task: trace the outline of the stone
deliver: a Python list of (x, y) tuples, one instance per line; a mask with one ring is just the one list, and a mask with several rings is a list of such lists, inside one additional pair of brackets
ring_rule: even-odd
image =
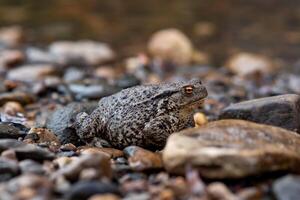
[(60, 64), (58, 59), (53, 55), (46, 51), (35, 47), (30, 47), (26, 49), (25, 52), (27, 60), (31, 63), (56, 63)]
[(25, 56), (24, 55), (21, 51), (17, 50), (2, 50), (4, 51), (0, 51), (0, 65), (2, 65), (6, 67), (14, 66), (15, 65), (21, 63), (25, 60)]
[(80, 148), (79, 152), (81, 152), (79, 153), (83, 155), (86, 154), (90, 154), (97, 153), (104, 154), (110, 157), (111, 158), (116, 158), (124, 156), (124, 153), (120, 150), (112, 148), (108, 148), (94, 147), (82, 147), (84, 148)]
[(86, 75), (84, 71), (76, 68), (68, 68), (65, 72), (63, 78), (65, 82), (70, 83), (82, 80), (83, 78), (84, 80), (85, 75)]
[(88, 154), (86, 155), (82, 155), (77, 159), (74, 160), (60, 169), (61, 170), (57, 171), (56, 177), (59, 176), (63, 175), (64, 176), (69, 180), (73, 181), (78, 179), (80, 174), (82, 170), (89, 168), (95, 169), (101, 177), (104, 177), (111, 178), (112, 174), (110, 163), (110, 159), (108, 156), (101, 154)]
[(287, 175), (283, 177), (278, 179), (273, 183), (272, 188), (274, 194), (277, 200), (294, 200), (299, 198), (300, 194), (300, 176), (298, 175)]
[(5, 158), (0, 157), (0, 182), (6, 181), (15, 176), (19, 174), (19, 168), (17, 162), (13, 160)]
[(219, 117), (221, 119), (240, 119), (247, 120), (259, 123), (271, 125), (281, 127), (296, 132), (300, 132), (300, 96), (295, 94), (285, 94), (287, 95), (282, 95), (262, 98), (250, 100), (230, 105), (223, 110)]
[(47, 160), (51, 160), (54, 158), (54, 154), (46, 149), (44, 149), (35, 145), (31, 144), (27, 144), (23, 142), (13, 139), (0, 139), (0, 152), (2, 152), (8, 149), (14, 150), (15, 151), (18, 158), (19, 159), (23, 160), (24, 159), (31, 159), (39, 161)]
[(137, 146), (128, 146), (130, 147), (126, 147), (123, 151), (126, 157), (128, 157), (128, 161), (130, 166), (133, 170), (141, 171), (153, 169), (159, 169), (163, 168), (163, 165), (161, 156), (159, 153), (155, 153)]
[(87, 199), (97, 194), (114, 194), (118, 195), (120, 193), (117, 186), (115, 184), (111, 183), (102, 182), (96, 181), (80, 181), (75, 184), (67, 194), (66, 197), (66, 199), (71, 200), (80, 200)]
[(8, 47), (14, 47), (19, 46), (22, 42), (24, 38), (24, 32), (22, 28), (18, 26), (10, 26), (8, 27), (2, 27), (0, 30), (0, 43), (1, 43)]
[(239, 200), (239, 198), (232, 193), (227, 187), (226, 185), (220, 182), (215, 182), (208, 185), (206, 190), (207, 192), (208, 199), (217, 200)]
[(97, 99), (97, 100), (103, 97), (111, 95), (121, 90), (120, 89), (120, 88), (114, 86), (106, 83), (90, 84), (88, 85), (84, 83), (73, 83), (68, 85), (69, 90), (72, 92), (76, 99), (82, 99), (86, 98), (91, 99)]
[(19, 163), (19, 166), (21, 170), (22, 174), (28, 173), (31, 174), (43, 175), (45, 172), (45, 170), (44, 170), (42, 165), (39, 163), (35, 161), (28, 159), (24, 160)]
[(191, 42), (189, 38), (180, 31), (172, 28), (173, 29), (167, 29), (161, 30), (153, 34), (148, 44), (148, 50), (153, 57), (161, 60), (166, 61), (172, 62), (179, 65), (185, 65), (189, 64), (192, 58), (193, 54), (193, 47)]
[(53, 55), (59, 58), (65, 64), (79, 64), (77, 63), (88, 65), (96, 65), (101, 64), (114, 59), (115, 58), (115, 54), (111, 48), (106, 44), (104, 43), (86, 40), (81, 40), (83, 41), (58, 41), (51, 44), (49, 48), (49, 52)]
[(47, 119), (46, 122), (46, 127), (51, 130), (53, 131), (53, 132), (58, 138), (62, 144), (72, 143), (73, 144), (80, 144), (80, 142), (79, 138), (76, 133), (75, 129), (72, 126), (77, 114), (81, 112), (85, 112), (89, 114), (97, 107), (97, 102), (90, 102), (88, 103), (71, 103), (69, 104), (65, 107), (56, 109)]
[(300, 172), (300, 137), (297, 133), (280, 128), (242, 120), (221, 120), (211, 122), (198, 128), (186, 129), (178, 133), (173, 134), (168, 138), (167, 143), (163, 152), (163, 159), (165, 168), (170, 172), (180, 174), (184, 173), (185, 165), (189, 165), (199, 170), (200, 176), (211, 178), (239, 178), (247, 176), (260, 174), (268, 172), (283, 171)]
[(5, 92), (0, 94), (0, 106), (1, 106), (8, 102), (12, 101), (17, 102), (23, 105), (29, 104), (34, 102), (37, 99), (32, 94), (23, 92)]
[(207, 123), (208, 123), (208, 121), (204, 113), (197, 112), (199, 113), (195, 113), (193, 116), (196, 128), (197, 127), (199, 127)]
[(231, 56), (225, 65), (229, 70), (235, 74), (239, 75), (244, 76), (256, 73), (268, 74), (274, 72), (276, 68), (276, 66), (274, 62), (269, 58), (265, 56), (244, 52), (240, 52), (242, 53), (233, 54), (235, 55)]
[(27, 134), (26, 133), (17, 128), (11, 124), (7, 123), (1, 123), (0, 121), (0, 139), (5, 139), (7, 138), (18, 139), (19, 137), (23, 137)]
[(99, 194), (101, 195), (97, 194), (99, 195), (94, 195), (89, 198), (88, 200), (118, 200), (121, 198), (117, 196), (118, 195), (110, 194), (102, 194), (104, 195)]
[(17, 68), (10, 70), (7, 74), (7, 79), (13, 80), (16, 81), (31, 82), (39, 80), (43, 80), (46, 76), (53, 75), (57, 73), (57, 70), (53, 65), (49, 64), (29, 64), (27, 65), (23, 65)]
[(19, 102), (9, 101), (10, 102), (6, 102), (3, 106), (4, 113), (9, 114), (7, 115), (15, 116), (19, 113), (25, 114), (24, 113), (25, 111), (21, 104)]
[(51, 194), (53, 186), (53, 184), (45, 177), (37, 175), (31, 174), (25, 174), (14, 178), (9, 181), (2, 184), (0, 184), (0, 190), (1, 198), (5, 199), (20, 199), (24, 200), (41, 199), (52, 199), (52, 195)]

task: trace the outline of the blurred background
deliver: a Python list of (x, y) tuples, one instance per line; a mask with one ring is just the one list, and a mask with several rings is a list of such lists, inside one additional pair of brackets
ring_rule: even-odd
[(278, 59), (287, 66), (297, 66), (299, 58), (300, 46), (300, 1), (294, 0), (283, 1), (279, 0), (253, 0), (249, 1), (239, 0), (227, 0), (223, 1), (215, 0), (182, 0), (164, 1), (154, 0), (150, 1), (132, 0), (127, 1), (117, 0), (102, 1), (92, 0), (51, 0), (47, 1), (25, 0), (0, 0), (0, 26), (20, 25), (26, 33), (26, 41), (32, 44), (43, 46), (56, 40), (75, 39), (92, 39), (109, 43), (119, 55), (129, 56), (144, 50), (150, 37), (155, 31), (166, 28), (176, 28), (182, 31), (191, 39), (194, 46), (201, 51), (209, 55), (213, 64), (222, 65), (228, 56), (239, 51), (244, 51), (258, 53)]

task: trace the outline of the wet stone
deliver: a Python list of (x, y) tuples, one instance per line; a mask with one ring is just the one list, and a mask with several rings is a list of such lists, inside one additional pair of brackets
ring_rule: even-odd
[(160, 169), (163, 167), (161, 155), (159, 153), (155, 153), (137, 146), (131, 146), (127, 147), (123, 150), (128, 160), (130, 167), (134, 170), (140, 171), (154, 169)]
[(285, 94), (287, 95), (282, 95), (251, 100), (246, 101), (239, 103), (233, 104), (224, 109), (220, 115), (220, 119), (240, 119), (247, 120), (259, 123), (277, 126), (293, 131), (300, 132), (300, 96), (295, 94)]
[(300, 176), (296, 175), (288, 175), (279, 179), (274, 182), (272, 188), (273, 188), (273, 192), (277, 200), (294, 200), (299, 198), (300, 194)]
[(171, 135), (168, 139), (167, 144), (163, 152), (163, 159), (165, 168), (170, 172), (175, 173), (183, 173), (186, 165), (194, 166), (200, 172), (200, 176), (211, 178), (239, 178), (247, 176), (277, 171), (286, 171), (299, 172), (300, 166), (300, 137), (297, 133), (280, 128), (267, 125), (257, 124), (252, 122), (240, 120), (221, 120), (208, 123), (199, 128), (187, 129)]
[(93, 102), (89, 103), (72, 103), (67, 105), (66, 107), (60, 108), (56, 110), (47, 118), (46, 123), (46, 127), (51, 130), (53, 131), (53, 132), (58, 138), (62, 144), (66, 144), (69, 143), (76, 144), (74, 145), (80, 144), (79, 137), (78, 137), (74, 128), (72, 128), (72, 124), (73, 124), (77, 114), (81, 112), (85, 112), (89, 114), (97, 107), (97, 103), (96, 102)]
[(118, 195), (120, 193), (117, 186), (112, 183), (101, 182), (97, 181), (80, 181), (75, 184), (67, 194), (66, 197), (66, 199), (71, 200), (83, 200), (87, 199), (92, 196), (98, 194), (114, 194)]
[(8, 149), (14, 150), (15, 151), (18, 158), (19, 159), (31, 159), (39, 161), (46, 160), (50, 160), (54, 158), (54, 154), (46, 149), (41, 148), (36, 146), (36, 145), (31, 144), (27, 144), (17, 140), (11, 139), (0, 139), (0, 152), (2, 152)]

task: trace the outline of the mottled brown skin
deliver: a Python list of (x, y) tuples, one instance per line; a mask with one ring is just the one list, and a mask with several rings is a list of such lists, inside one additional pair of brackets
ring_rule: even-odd
[(172, 83), (167, 83), (152, 85), (137, 86), (123, 90), (111, 96), (103, 98), (99, 101), (99, 106), (89, 115), (85, 113), (81, 113), (77, 116), (76, 123), (76, 131), (80, 138), (88, 144), (95, 143), (99, 139), (106, 140), (114, 147), (119, 148), (123, 148), (130, 145), (135, 145), (152, 149), (161, 149), (165, 144), (167, 137), (174, 132), (179, 131), (191, 125), (193, 111), (200, 106), (207, 95), (207, 90), (197, 78), (189, 81), (183, 81)]

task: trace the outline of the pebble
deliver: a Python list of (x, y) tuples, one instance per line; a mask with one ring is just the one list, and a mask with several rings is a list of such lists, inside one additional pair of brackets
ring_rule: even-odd
[(279, 179), (274, 182), (272, 188), (273, 188), (273, 192), (277, 200), (292, 200), (299, 199), (300, 193), (300, 176), (298, 175), (287, 175)]
[(83, 147), (85, 148), (80, 148), (80, 151), (79, 149), (80, 154), (84, 155), (85, 154), (90, 154), (97, 153), (104, 154), (110, 157), (110, 158), (114, 158), (123, 157), (124, 155), (123, 151), (117, 149), (111, 148), (92, 147)]
[(196, 113), (195, 113), (193, 117), (194, 118), (195, 126), (198, 127), (199, 127), (207, 123), (208, 121), (204, 113), (198, 113), (200, 112)]
[(0, 139), (4, 139), (8, 138), (17, 139), (20, 137), (23, 137), (27, 134), (23, 131), (22, 131), (16, 127), (12, 124), (6, 123), (1, 123), (0, 121)]
[(49, 64), (29, 64), (27, 65), (23, 65), (11, 70), (7, 73), (7, 79), (13, 80), (16, 81), (31, 82), (44, 79), (46, 76), (53, 75), (57, 73), (57, 70), (53, 65)]
[(18, 158), (19, 159), (31, 159), (39, 161), (47, 160), (51, 160), (54, 158), (54, 154), (46, 149), (38, 147), (35, 145), (31, 144), (27, 144), (23, 142), (13, 139), (0, 139), (0, 152), (2, 152), (9, 149), (15, 151)]
[(69, 104), (65, 107), (56, 109), (47, 119), (46, 122), (46, 127), (52, 131), (58, 138), (62, 145), (63, 144), (71, 143), (75, 145), (80, 144), (79, 137), (78, 137), (74, 128), (72, 128), (72, 125), (77, 114), (81, 112), (85, 112), (89, 114), (97, 107), (97, 103), (95, 102), (90, 102), (86, 103), (73, 103)]
[(58, 58), (46, 51), (35, 47), (28, 47), (30, 48), (26, 48), (25, 52), (26, 58), (30, 63), (55, 63), (60, 64), (60, 60), (59, 62)]
[(257, 124), (253, 122), (238, 120), (221, 120), (211, 122), (199, 128), (187, 129), (177, 133), (173, 134), (168, 138), (166, 146), (163, 152), (163, 159), (165, 168), (170, 172), (175, 173), (184, 173), (185, 166), (189, 165), (198, 169), (201, 176), (211, 178), (239, 178), (251, 175), (261, 174), (265, 172), (283, 171), (281, 170), (299, 172), (300, 166), (299, 147), (300, 141), (300, 137), (297, 133), (280, 128), (267, 125)]
[(19, 113), (20, 113), (24, 114), (25, 112), (24, 108), (22, 106), (19, 102), (9, 101), (10, 102), (6, 102), (3, 106), (4, 113), (9, 114), (7, 115), (15, 116)]
[(52, 199), (52, 194), (51, 194), (53, 186), (51, 182), (45, 177), (37, 175), (31, 174), (25, 174), (14, 178), (7, 182), (0, 184), (0, 190), (1, 198), (5, 199), (20, 199), (24, 200), (41, 199)]
[(0, 43), (1, 43), (8, 47), (14, 47), (18, 46), (23, 42), (24, 36), (24, 32), (22, 28), (18, 26), (10, 26), (8, 27), (2, 27), (0, 30)]
[(103, 195), (99, 194), (101, 195), (97, 194), (99, 195), (94, 195), (89, 198), (88, 200), (117, 200), (121, 199), (116, 195), (112, 194), (101, 194)]
[(14, 65), (19, 64), (21, 63), (25, 60), (25, 56), (24, 55), (21, 51), (17, 50), (2, 50), (4, 51), (0, 51), (0, 65), (7, 67), (16, 66)]
[(83, 41), (75, 41), (77, 42), (69, 41), (59, 41), (52, 43), (49, 47), (49, 52), (53, 55), (59, 58), (65, 64), (79, 64), (77, 63), (88, 65), (98, 65), (114, 59), (115, 58), (115, 54), (113, 51), (107, 44), (93, 41), (85, 40), (81, 40)]
[(68, 193), (67, 192), (66, 199), (71, 200), (82, 200), (87, 199), (97, 194), (114, 194), (118, 195), (120, 193), (117, 186), (112, 183), (108, 183), (96, 181), (81, 181), (74, 184), (74, 185)]
[(0, 106), (4, 105), (5, 103), (10, 102), (12, 101), (17, 102), (23, 105), (29, 104), (34, 102), (37, 99), (32, 94), (23, 92), (5, 92), (0, 94)]
[(189, 63), (191, 61), (193, 53), (193, 47), (191, 42), (189, 38), (183, 33), (180, 30), (176, 29), (165, 29), (157, 32), (152, 35), (148, 44), (148, 50), (153, 57), (164, 61), (170, 61), (176, 64), (181, 65), (185, 65)]
[(22, 174), (28, 173), (30, 174), (34, 174), (41, 175), (45, 174), (45, 170), (44, 170), (42, 165), (39, 163), (35, 161), (29, 159), (25, 159), (27, 160), (24, 160), (20, 162), (19, 161), (19, 166), (21, 170)]
[(162, 159), (160, 154), (159, 153), (155, 153), (137, 146), (128, 146), (130, 147), (126, 147), (123, 151), (126, 156), (127, 158), (128, 156), (128, 160), (130, 167), (134, 170), (141, 171), (153, 169), (159, 169), (163, 168)]
[(14, 160), (4, 158), (0, 157), (0, 182), (6, 181), (19, 174), (19, 170), (18, 163)]
[(277, 96), (255, 99), (233, 104), (225, 108), (220, 115), (220, 119), (240, 119), (247, 120), (259, 123), (271, 125), (281, 127), (296, 132), (300, 132), (300, 96), (295, 94), (286, 94)]
[(110, 159), (106, 155), (98, 154), (88, 154), (86, 155), (82, 155), (68, 164), (63, 167), (56, 173), (56, 177), (61, 175), (65, 176), (68, 180), (74, 181), (78, 179), (80, 174), (82, 170), (87, 169), (95, 169), (100, 176), (103, 177), (111, 178), (112, 174), (110, 163)]
[(235, 74), (242, 76), (244, 76), (256, 73), (268, 74), (273, 72), (277, 69), (273, 61), (269, 58), (261, 55), (243, 52), (231, 56), (225, 65), (229, 70)]
[(220, 182), (215, 182), (208, 185), (206, 190), (207, 192), (208, 199), (217, 200), (239, 200), (239, 198), (232, 193), (227, 187), (226, 185)]
[(85, 75), (86, 75), (84, 71), (76, 68), (68, 68), (65, 72), (63, 78), (64, 81), (68, 83), (70, 83), (82, 80), (83, 78), (84, 80)]

